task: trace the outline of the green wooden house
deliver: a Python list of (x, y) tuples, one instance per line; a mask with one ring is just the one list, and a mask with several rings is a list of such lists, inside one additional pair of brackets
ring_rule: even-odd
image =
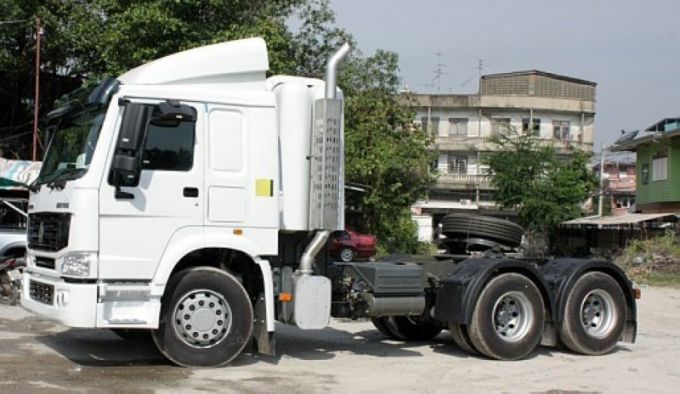
[(625, 136), (619, 139), (612, 150), (623, 151), (631, 151), (636, 153), (636, 211), (644, 213), (680, 213), (680, 118), (666, 118), (647, 128), (642, 135), (633, 135)]

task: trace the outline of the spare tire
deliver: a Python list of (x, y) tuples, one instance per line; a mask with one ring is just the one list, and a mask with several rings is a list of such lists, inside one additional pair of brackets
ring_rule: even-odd
[(512, 247), (518, 247), (521, 243), (524, 230), (520, 225), (507, 220), (493, 217), (463, 213), (456, 213), (445, 216), (441, 221), (442, 227), (442, 233), (449, 238), (458, 238), (462, 239), (473, 238), (479, 238), (492, 241)]

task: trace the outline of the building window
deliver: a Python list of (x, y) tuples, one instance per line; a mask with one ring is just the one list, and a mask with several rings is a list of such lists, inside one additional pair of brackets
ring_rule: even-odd
[(492, 134), (496, 135), (497, 134), (508, 134), (511, 129), (511, 118), (492, 118), (491, 121)]
[(570, 134), (570, 121), (553, 121), (554, 138), (558, 140), (568, 141), (571, 139)]
[(458, 154), (448, 154), (448, 172), (451, 174), (467, 174), (467, 156)]
[(468, 136), (468, 118), (449, 118), (449, 135), (454, 136)]
[(642, 165), (641, 170), (641, 184), (644, 185), (648, 185), (649, 183), (649, 163), (646, 163)]
[(540, 130), (541, 122), (539, 118), (533, 118), (533, 120), (530, 118), (522, 118), (522, 133), (529, 134), (535, 136), (540, 136)]
[(423, 131), (427, 133), (429, 131), (428, 128), (428, 117), (421, 117), (421, 126)]
[(663, 181), (668, 179), (668, 151), (665, 149), (657, 151), (653, 156), (652, 167), (652, 177), (653, 181)]
[(431, 125), (431, 131), (432, 135), (436, 136), (439, 135), (439, 117), (430, 117)]

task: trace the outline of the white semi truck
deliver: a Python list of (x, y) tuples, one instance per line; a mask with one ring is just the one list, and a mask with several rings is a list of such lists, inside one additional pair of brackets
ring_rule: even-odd
[(350, 49), (346, 44), (328, 61), (326, 81), (288, 76), (267, 76), (268, 60), (265, 41), (255, 38), (197, 48), (167, 56), (105, 81), (90, 92), (75, 92), (65, 104), (48, 115), (51, 139), (40, 175), (31, 189), (29, 208), (27, 268), (23, 281), (22, 306), (70, 327), (149, 331), (159, 350), (170, 360), (183, 366), (218, 366), (227, 364), (253, 340), (261, 353), (274, 353), (275, 320), (310, 330), (325, 328), (331, 317), (370, 318), (382, 333), (397, 340), (428, 340), (447, 328), (460, 348), (496, 359), (511, 360), (526, 357), (539, 344), (562, 345), (584, 354), (608, 353), (621, 340), (633, 342), (636, 334), (636, 293), (622, 271), (609, 262), (571, 259), (535, 260), (480, 258), (362, 263), (331, 263), (321, 253), (331, 231), (344, 229), (343, 97), (336, 87), (336, 65)]

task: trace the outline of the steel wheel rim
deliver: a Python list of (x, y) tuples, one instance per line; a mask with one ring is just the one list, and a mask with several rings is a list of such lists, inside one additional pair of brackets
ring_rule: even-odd
[(232, 315), (231, 308), (222, 295), (212, 290), (204, 289), (190, 291), (180, 298), (180, 301), (176, 304), (173, 316), (173, 326), (178, 337), (186, 344), (195, 348), (211, 348), (222, 342), (228, 335), (231, 329), (232, 321)]
[(603, 338), (609, 335), (613, 329), (617, 318), (617, 314), (613, 298), (608, 292), (600, 289), (596, 289), (588, 293), (584, 298), (581, 304), (580, 313), (580, 317), (581, 323), (587, 335), (596, 338)]
[(352, 261), (353, 257), (353, 253), (352, 250), (348, 249), (343, 249), (341, 252), (340, 256), (343, 261), (347, 262)]
[(516, 342), (522, 340), (529, 331), (534, 318), (533, 310), (530, 302), (528, 298), (524, 293), (516, 291), (506, 293), (499, 297), (494, 306), (492, 316), (492, 323), (498, 337), (507, 342)]

